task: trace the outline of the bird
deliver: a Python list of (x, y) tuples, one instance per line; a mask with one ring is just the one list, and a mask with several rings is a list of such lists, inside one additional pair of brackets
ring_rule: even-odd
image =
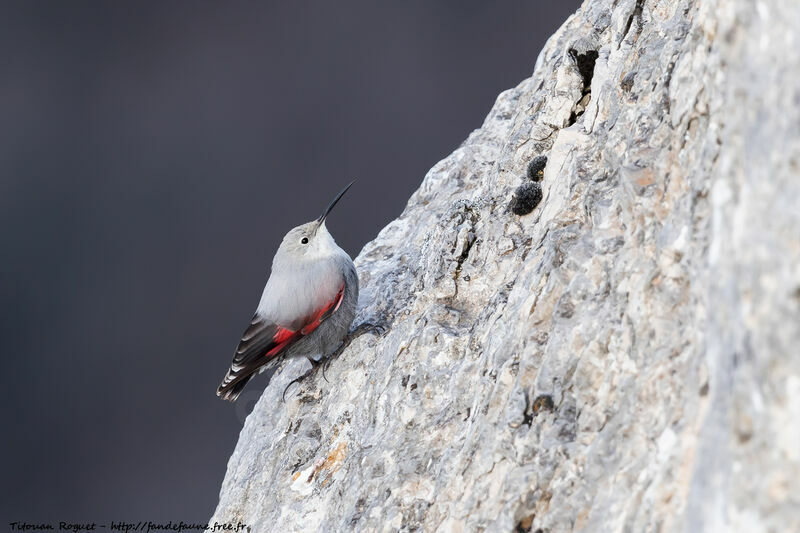
[[(230, 368), (218, 388), (217, 395), (224, 400), (235, 401), (251, 378), (260, 372), (277, 365), (286, 358), (305, 357), (312, 363), (312, 371), (320, 364), (313, 356), (335, 356), (356, 336), (376, 327), (366, 323), (350, 333), (350, 327), (355, 317), (359, 292), (359, 283), (356, 268), (350, 256), (338, 246), (326, 227), (325, 222), (332, 209), (353, 184), (352, 181), (334, 198), (317, 219), (293, 228), (285, 235), (272, 261), (271, 271), (255, 313), (237, 345)], [(294, 383), (308, 375), (310, 371), (290, 383)]]

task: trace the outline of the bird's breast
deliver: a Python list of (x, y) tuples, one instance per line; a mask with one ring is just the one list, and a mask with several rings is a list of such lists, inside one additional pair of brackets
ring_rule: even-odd
[(296, 330), (303, 326), (304, 320), (329, 304), (336, 299), (345, 281), (343, 270), (336, 260), (333, 258), (299, 263), (290, 268), (273, 270), (265, 287), (258, 309), (260, 315), (284, 327)]

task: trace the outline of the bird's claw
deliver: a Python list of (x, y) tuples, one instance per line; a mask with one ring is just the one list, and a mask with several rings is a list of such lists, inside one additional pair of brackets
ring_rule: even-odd
[(307, 372), (297, 378), (293, 379), (289, 384), (288, 383), (282, 394), (282, 402), (285, 403), (285, 395), (288, 390), (293, 384), (301, 382), (302, 380), (310, 374), (310, 372)]
[(332, 360), (338, 357), (349, 345), (354, 339), (366, 333), (370, 333), (379, 336), (385, 335), (387, 328), (383, 325), (364, 322), (352, 330), (337, 349), (331, 354), (325, 357), (320, 360), (308, 359), (312, 366), (312, 368), (297, 378), (291, 381), (286, 387), (283, 392), (282, 397), (283, 402), (285, 403), (285, 395), (289, 388), (294, 384), (302, 381), (309, 376), (321, 366), (324, 380), (329, 383), (325, 373)]
[(379, 336), (384, 336), (387, 330), (387, 327), (381, 324), (375, 324), (364, 322), (352, 330), (349, 336), (351, 341), (357, 337), (365, 333), (370, 333)]
[[(288, 384), (284, 390), (282, 396), (282, 400), (285, 404), (285, 395), (289, 388), (295, 383), (299, 383), (311, 375), (322, 363), (311, 358), (307, 358), (313, 367), (298, 377), (294, 379)], [(323, 370), (323, 376), (324, 374), (324, 368)]]

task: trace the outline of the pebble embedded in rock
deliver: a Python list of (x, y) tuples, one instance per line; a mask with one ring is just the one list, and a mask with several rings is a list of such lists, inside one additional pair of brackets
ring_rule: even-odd
[(543, 179), (544, 170), (547, 163), (547, 156), (541, 155), (534, 157), (528, 167), (528, 176), (531, 180), (539, 182)]
[(554, 407), (554, 403), (551, 396), (546, 394), (541, 395), (537, 396), (533, 403), (532, 408), (534, 414), (538, 414), (544, 410), (552, 411)]
[(514, 214), (519, 215), (527, 215), (537, 206), (542, 199), (542, 190), (540, 185), (534, 181), (530, 183), (525, 183), (517, 188), (511, 203), (511, 209)]

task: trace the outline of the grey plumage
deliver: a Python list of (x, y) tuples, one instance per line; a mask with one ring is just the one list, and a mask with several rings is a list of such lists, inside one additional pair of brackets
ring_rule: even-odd
[(229, 370), (216, 393), (223, 399), (234, 401), (247, 383), (255, 374), (273, 366), (286, 357), (308, 357), (329, 355), (343, 342), (355, 317), (358, 298), (358, 279), (354, 264), (348, 254), (337, 245), (325, 226), (325, 218), (351, 184), (339, 194), (318, 219), (290, 230), (284, 238), (273, 260), (271, 273), (252, 321), (242, 336)]

